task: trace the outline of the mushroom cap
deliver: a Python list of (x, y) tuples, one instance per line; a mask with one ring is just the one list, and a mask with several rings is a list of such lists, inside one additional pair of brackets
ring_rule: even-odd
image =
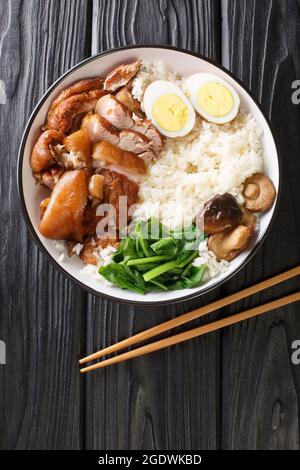
[(217, 258), (229, 261), (233, 259), (248, 246), (254, 234), (256, 223), (256, 217), (250, 212), (243, 209), (241, 224), (236, 227), (230, 232), (224, 232), (212, 235), (208, 238), (208, 249), (214, 252)]
[(242, 211), (237, 203), (235, 198), (229, 193), (224, 194), (215, 196), (205, 203), (203, 212), (200, 217), (200, 221), (203, 217), (204, 227), (204, 231), (209, 234), (215, 234), (232, 229), (240, 224), (242, 217)]
[(254, 212), (262, 212), (268, 210), (273, 204), (276, 197), (276, 190), (271, 180), (265, 175), (261, 173), (256, 173), (250, 177), (245, 180), (243, 190), (244, 203), (244, 207), (248, 210)]

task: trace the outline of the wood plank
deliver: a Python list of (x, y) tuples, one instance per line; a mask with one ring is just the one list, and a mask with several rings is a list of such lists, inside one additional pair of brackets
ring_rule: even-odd
[(35, 104), (53, 81), (74, 64), (90, 54), (90, 44), (85, 42), (89, 14), (87, 2), (70, 0), (57, 2), (46, 0), (41, 1), (33, 0), (22, 2), (14, 0), (1, 3), (0, 26), (0, 60), (1, 64), (0, 79), (5, 86), (5, 104), (0, 104), (0, 116), (1, 182), (0, 186), (1, 204), (1, 257), (2, 269), (0, 299), (1, 306), (0, 325), (0, 338), (6, 342), (7, 352), (7, 364), (0, 367), (0, 449), (78, 448), (82, 446), (80, 403), (82, 398), (77, 361), (85, 337), (82, 313), (85, 309), (86, 295), (68, 281), (51, 266), (32, 241), (21, 215), (16, 185), (17, 153), (24, 126)]
[[(266, 0), (253, 0), (245, 2), (234, 0), (223, 0), (222, 5), (222, 62), (248, 85), (259, 100), (272, 121), (282, 154), (283, 164), (282, 196), (278, 215), (266, 242), (248, 266), (226, 286), (229, 293), (295, 265), (299, 258), (299, 221), (300, 205), (298, 176), (300, 172), (299, 149), (300, 106), (293, 105), (291, 100), (292, 82), (300, 77), (300, 64), (298, 50), (300, 35), (299, 25), (300, 17), (299, 6), (296, 0), (281, 2)], [(254, 319), (226, 330), (222, 336), (222, 447), (228, 449), (299, 449), (299, 418), (300, 368), (291, 364), (291, 345), (294, 339), (300, 339), (299, 305), (295, 304), (258, 319)], [(261, 295), (250, 301), (239, 303), (240, 309), (275, 298), (300, 288), (298, 279)], [(224, 313), (229, 313), (233, 310), (228, 308)]]
[[(217, 448), (219, 436), (219, 365), (220, 337), (218, 333), (203, 338), (114, 367), (88, 374), (86, 378), (86, 448), (105, 449), (184, 449)], [(147, 43), (168, 44), (188, 48), (205, 54), (216, 59), (220, 58), (218, 2), (189, 0), (164, 1), (152, 0), (95, 0), (93, 4), (93, 16), (92, 49), (93, 53), (122, 45)], [(168, 307), (140, 308), (130, 307), (88, 296), (87, 354), (138, 331), (196, 307), (211, 299), (212, 296)]]
[(136, 44), (163, 44), (186, 48), (192, 51), (205, 53), (208, 57), (218, 60), (220, 51), (220, 33), (219, 0), (204, 0), (200, 2), (196, 0), (113, 0), (109, 2), (102, 0), (93, 0), (92, 54), (115, 47)]

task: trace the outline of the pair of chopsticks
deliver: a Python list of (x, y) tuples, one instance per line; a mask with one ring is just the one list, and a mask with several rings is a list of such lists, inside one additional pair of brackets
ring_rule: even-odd
[[(79, 363), (84, 364), (99, 358), (153, 337), (171, 329), (200, 317), (264, 290), (268, 288), (279, 284), (300, 274), (300, 264), (299, 266), (249, 287), (238, 292), (187, 313), (146, 330), (131, 337), (99, 351), (80, 360)], [(295, 293), (230, 316), (190, 330), (146, 345), (83, 368), (79, 371), (83, 373), (118, 363), (156, 351), (208, 333), (263, 314), (272, 310), (300, 300), (300, 292)]]

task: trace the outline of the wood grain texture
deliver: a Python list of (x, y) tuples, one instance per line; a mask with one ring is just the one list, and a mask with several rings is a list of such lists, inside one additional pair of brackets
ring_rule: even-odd
[(80, 349), (83, 345), (85, 326), (82, 322), (86, 299), (85, 294), (76, 288), (51, 266), (32, 241), (21, 215), (16, 186), (17, 153), (24, 126), (34, 106), (51, 83), (70, 67), (90, 53), (90, 45), (84, 42), (88, 16), (86, 1), (32, 1), (21, 2), (13, 0), (1, 3), (0, 25), (1, 29), (0, 46), (0, 79), (5, 86), (6, 104), (0, 104), (0, 138), (1, 160), (0, 208), (1, 228), (0, 338), (6, 342), (7, 352), (7, 364), (0, 367), (0, 448), (8, 449), (69, 448), (79, 448), (82, 444), (80, 410), (81, 395), (77, 361)]
[(197, 52), (202, 52), (211, 58), (218, 59), (220, 51), (220, 5), (218, 0), (110, 0), (93, 0), (92, 54), (114, 47), (136, 44), (162, 44), (175, 46), (188, 49)]
[[(0, 193), (1, 246), (2, 275), (0, 283), (0, 337), (7, 345), (7, 365), (0, 365), (0, 449), (80, 448), (109, 449), (248, 449), (266, 448), (299, 449), (299, 422), (300, 368), (291, 364), (291, 343), (300, 337), (299, 305), (293, 305), (226, 330), (120, 365), (79, 377), (77, 358), (114, 342), (295, 265), (299, 259), (300, 208), (299, 187), (300, 107), (291, 103), (291, 82), (300, 78), (299, 34), (300, 0), (27, 0), (0, 0), (0, 150), (1, 154)], [(23, 129), (32, 109), (49, 85), (71, 66), (92, 54), (118, 46), (143, 43), (166, 44), (187, 48), (215, 59), (230, 69), (250, 87), (272, 120), (283, 158), (283, 192), (277, 219), (265, 244), (249, 264), (232, 280), (214, 292), (200, 299), (166, 307), (149, 308), (128, 306), (86, 295), (52, 268), (31, 240), (21, 215), (16, 190), (16, 157)], [(295, 280), (212, 315), (210, 319), (237, 311), (299, 289), (299, 280)], [(188, 329), (191, 325), (186, 325), (177, 331)]]
[[(86, 376), (86, 448), (111, 449), (184, 449), (217, 448), (219, 438), (219, 366), (220, 334), (216, 333), (200, 340), (196, 340), (183, 345), (92, 374)], [(93, 1), (93, 18), (92, 49), (93, 53), (121, 45), (150, 43), (175, 45), (203, 53), (215, 59), (220, 59), (219, 16), (218, 2), (212, 1), (178, 1), (136, 0), (117, 1)], [(203, 304), (209, 297), (175, 306), (148, 308), (130, 307), (88, 296), (87, 354), (160, 322)]]
[[(230, 292), (293, 266), (299, 262), (299, 226), (300, 200), (297, 180), (300, 172), (299, 147), (300, 107), (291, 104), (292, 82), (300, 76), (300, 63), (297, 45), (300, 40), (300, 11), (298, 2), (291, 0), (283, 2), (264, 0), (244, 2), (234, 0), (222, 1), (222, 62), (249, 86), (271, 119), (281, 152), (283, 163), (282, 195), (278, 215), (266, 242), (248, 266), (226, 286)], [(291, 345), (294, 339), (300, 338), (299, 303), (271, 313), (264, 317), (235, 326), (225, 331), (222, 336), (222, 447), (234, 449), (299, 449), (299, 412), (300, 368), (291, 364)], [(241, 309), (294, 291), (300, 287), (299, 280), (295, 279), (287, 285), (281, 286), (239, 304)], [(223, 313), (232, 312), (231, 307)]]

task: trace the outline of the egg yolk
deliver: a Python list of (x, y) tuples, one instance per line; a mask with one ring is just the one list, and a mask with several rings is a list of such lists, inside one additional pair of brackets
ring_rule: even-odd
[(152, 111), (153, 116), (156, 121), (160, 127), (168, 131), (173, 132), (178, 131), (184, 128), (188, 120), (188, 109), (186, 105), (182, 99), (178, 95), (174, 94), (166, 94), (159, 97), (154, 103)]
[(234, 103), (233, 95), (226, 86), (218, 82), (209, 82), (204, 85), (198, 90), (197, 99), (199, 105), (204, 111), (212, 116), (218, 117), (225, 116), (232, 110)]

